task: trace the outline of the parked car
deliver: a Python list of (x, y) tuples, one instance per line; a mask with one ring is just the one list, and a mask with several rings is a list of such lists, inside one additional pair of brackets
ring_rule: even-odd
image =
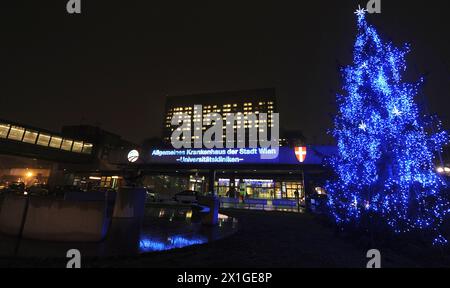
[(7, 183), (1, 182), (0, 183), (0, 195), (1, 195), (6, 192), (6, 191), (8, 187)]
[(83, 192), (83, 191), (80, 187), (73, 185), (65, 185), (61, 186), (56, 186), (51, 193), (58, 197), (64, 197), (66, 192)]
[(146, 201), (151, 202), (156, 202), (157, 198), (157, 193), (151, 189), (147, 188), (146, 191)]
[(10, 183), (7, 189), (8, 192), (17, 194), (22, 195), (26, 194), (25, 193), (25, 183), (23, 182), (14, 182)]
[(116, 190), (112, 188), (108, 187), (103, 187), (98, 186), (94, 187), (90, 190), (87, 192), (97, 192), (108, 193), (112, 193), (116, 192)]
[(157, 196), (157, 202), (160, 202), (169, 203), (174, 201), (174, 197), (167, 193), (158, 193)]
[(26, 187), (26, 192), (28, 192), (28, 195), (39, 196), (48, 196), (49, 194), (49, 188), (47, 185), (41, 184), (36, 184), (32, 186), (27, 188)]
[(197, 198), (199, 194), (199, 192), (190, 190), (185, 190), (178, 193), (177, 192), (173, 198), (175, 201), (183, 203), (190, 203), (197, 202)]

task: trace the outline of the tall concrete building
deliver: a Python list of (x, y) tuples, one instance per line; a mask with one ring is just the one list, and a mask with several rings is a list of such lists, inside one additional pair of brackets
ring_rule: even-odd
[[(178, 127), (171, 125), (172, 118), (176, 115), (183, 113), (187, 116), (185, 120), (190, 120), (189, 130), (190, 129), (192, 148), (196, 136), (194, 132), (195, 126), (200, 127), (203, 131), (207, 130), (209, 126), (204, 124), (205, 121), (210, 120), (207, 115), (210, 113), (217, 113), (221, 115), (224, 121), (223, 126), (223, 138), (222, 142), (226, 147), (227, 138), (226, 140), (225, 126), (230, 123), (225, 123), (226, 116), (230, 114), (236, 115), (237, 120), (234, 124), (235, 130), (241, 128), (241, 124), (245, 130), (246, 147), (248, 144), (250, 129), (257, 128), (260, 133), (262, 129), (268, 129), (268, 134), (270, 137), (270, 129), (273, 125), (273, 122), (271, 113), (278, 113), (277, 102), (274, 88), (268, 89), (263, 89), (214, 93), (209, 93), (193, 95), (177, 96), (168, 96), (166, 100), (165, 115), (163, 126), (163, 138), (166, 143), (170, 143), (170, 139), (173, 132)], [(256, 116), (260, 113), (267, 113), (267, 119), (263, 120), (257, 119), (253, 121), (246, 116), (253, 112)], [(195, 110), (195, 105), (201, 105), (201, 111)], [(236, 134), (233, 140), (233, 144), (237, 146), (237, 140)], [(241, 113), (241, 115), (236, 114)]]

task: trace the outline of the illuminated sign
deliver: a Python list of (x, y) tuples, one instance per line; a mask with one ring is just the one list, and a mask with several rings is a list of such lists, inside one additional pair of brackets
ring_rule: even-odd
[(151, 163), (184, 164), (273, 164), (322, 164), (324, 157), (329, 156), (335, 153), (337, 147), (329, 146), (309, 146), (307, 147), (280, 147), (276, 158), (272, 159), (263, 159), (262, 155), (269, 155), (277, 152), (273, 149), (263, 148), (234, 148), (212, 149), (170, 149), (166, 150), (160, 149), (151, 150), (149, 161)]
[(306, 155), (306, 147), (295, 147), (295, 153), (297, 160), (301, 163), (305, 161)]
[(132, 150), (128, 153), (127, 157), (128, 161), (132, 163), (136, 162), (139, 158), (139, 152), (136, 150)]
[(277, 153), (276, 149), (258, 148), (229, 148), (225, 149), (189, 149), (167, 150), (153, 150), (151, 156), (154, 157), (162, 157), (167, 156), (176, 157), (175, 161), (182, 163), (237, 163), (248, 162), (248, 160), (254, 160), (254, 158), (261, 158), (262, 155), (273, 155)]

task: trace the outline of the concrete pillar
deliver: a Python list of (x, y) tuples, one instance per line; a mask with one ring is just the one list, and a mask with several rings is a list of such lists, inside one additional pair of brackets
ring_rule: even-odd
[(206, 182), (204, 179), (202, 182), (202, 188), (201, 186), (202, 192), (201, 190), (202, 195), (206, 195), (208, 191), (207, 192), (207, 187)]
[(235, 188), (235, 176), (231, 176), (230, 179), (230, 188)]
[(305, 207), (307, 212), (311, 212), (311, 204), (312, 188), (313, 190), (312, 183), (310, 177), (308, 173), (303, 171), (303, 184), (305, 196)]
[(65, 184), (64, 171), (61, 170), (58, 164), (59, 163), (53, 163), (51, 167), (51, 170), (47, 185), (48, 184), (51, 187), (49, 188), (53, 189), (57, 186), (63, 185)]
[(202, 224), (205, 225), (209, 226), (213, 226), (218, 224), (218, 213), (220, 204), (219, 199), (216, 195), (212, 196), (200, 197), (199, 196), (198, 203), (200, 206), (204, 206), (209, 208), (209, 212), (203, 215), (201, 219), (202, 219)]
[(145, 205), (146, 191), (144, 188), (130, 187), (120, 187), (117, 193), (113, 214), (113, 218), (143, 218), (145, 210)]
[(210, 169), (212, 170), (209, 170), (209, 174), (208, 178), (209, 182), (209, 188), (208, 186), (209, 191), (207, 191), (212, 193), (212, 195), (216, 195), (215, 187), (214, 187), (216, 172), (214, 169)]

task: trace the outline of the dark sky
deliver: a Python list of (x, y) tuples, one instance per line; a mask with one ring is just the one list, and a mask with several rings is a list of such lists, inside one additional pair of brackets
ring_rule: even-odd
[[(272, 87), (277, 89), (282, 127), (302, 130), (311, 141), (323, 143), (329, 141), (326, 132), (332, 126), (331, 115), (335, 110), (335, 94), (340, 88), (339, 65), (351, 64), (352, 47), (356, 31), (356, 22), (353, 12), (358, 5), (367, 1), (345, 0), (325, 1), (288, 1), (271, 1), (224, 1), (220, 0), (196, 1), (130, 1), (82, 0), (82, 15), (68, 15), (65, 10), (66, 0), (46, 0), (22, 1), (14, 0), (11, 5), (2, 3), (2, 18), (6, 20), (2, 28), (1, 55), (2, 83), (0, 87), (0, 118), (7, 119), (57, 131), (64, 125), (94, 124), (136, 142), (145, 138), (160, 135), (165, 95), (177, 95)], [(450, 88), (450, 20), (447, 1), (382, 0), (382, 15), (369, 15), (368, 20), (375, 24), (382, 35), (396, 44), (407, 42), (413, 46), (408, 59), (408, 79), (414, 80), (425, 73), (427, 81), (422, 92), (427, 96), (430, 111), (439, 113), (446, 129), (450, 128), (449, 116)]]

